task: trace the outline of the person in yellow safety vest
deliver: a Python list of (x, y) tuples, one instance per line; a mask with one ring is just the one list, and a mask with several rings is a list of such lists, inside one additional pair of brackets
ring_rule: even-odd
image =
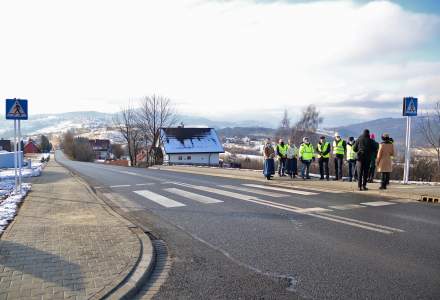
[(335, 169), (335, 179), (333, 180), (337, 180), (342, 179), (343, 162), (346, 151), (346, 141), (342, 140), (339, 134), (340, 133), (335, 133), (335, 139), (333, 142), (333, 150)]
[(279, 143), (276, 147), (276, 153), (278, 157), (279, 162), (278, 173), (280, 177), (282, 177), (286, 176), (285, 173), (286, 169), (287, 151), (289, 146), (287, 145), (289, 144), (285, 144), (283, 139), (281, 139), (280, 138)]
[(326, 141), (325, 136), (321, 136), (316, 148), (318, 156), (319, 169), (320, 173), (320, 180), (324, 180), (324, 173), (326, 177), (326, 180), (329, 180), (329, 161), (331, 148), (330, 143)]
[(352, 182), (354, 177), (355, 181), (356, 179), (356, 167), (357, 155), (353, 148), (355, 141), (354, 137), (349, 137), (346, 148), (346, 157), (348, 164), (348, 171), (349, 181)]
[(312, 144), (310, 144), (308, 137), (303, 137), (303, 142), (300, 146), (299, 151), (299, 157), (302, 163), (301, 175), (303, 179), (303, 180), (308, 179), (310, 179), (309, 173), (311, 162), (315, 159), (314, 154), (314, 148)]
[(291, 178), (295, 178), (297, 174), (297, 166), (298, 150), (293, 141), (294, 140), (288, 140), (288, 145), (289, 145), (286, 156), (287, 156), (287, 160), (286, 164), (287, 168), (287, 173)]

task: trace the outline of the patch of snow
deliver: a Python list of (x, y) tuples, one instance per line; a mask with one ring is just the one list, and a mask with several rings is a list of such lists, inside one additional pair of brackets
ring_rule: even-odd
[(23, 183), (21, 191), (17, 193), (14, 189), (14, 183), (11, 181), (5, 181), (0, 183), (0, 199), (4, 198), (4, 200), (0, 200), (0, 234), (3, 233), (7, 226), (14, 218), (17, 212), (18, 205), (21, 203), (27, 194), (31, 189), (31, 183)]

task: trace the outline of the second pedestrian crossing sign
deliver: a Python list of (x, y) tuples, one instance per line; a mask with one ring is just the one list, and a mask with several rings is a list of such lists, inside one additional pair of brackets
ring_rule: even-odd
[(417, 116), (418, 100), (417, 98), (410, 97), (406, 97), (404, 98), (403, 99), (403, 116)]
[(15, 120), (28, 120), (28, 101), (23, 99), (6, 99), (6, 119)]

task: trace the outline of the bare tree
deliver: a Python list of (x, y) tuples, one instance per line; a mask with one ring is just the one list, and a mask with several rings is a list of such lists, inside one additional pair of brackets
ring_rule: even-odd
[(419, 129), (429, 147), (435, 151), (437, 155), (437, 164), (438, 172), (440, 172), (440, 101), (437, 101), (434, 106), (434, 109), (430, 112), (426, 112), (425, 115), (420, 118)]
[(126, 142), (131, 165), (135, 166), (137, 162), (136, 160), (136, 156), (140, 147), (141, 139), (141, 131), (138, 126), (137, 116), (134, 108), (129, 105), (127, 107), (122, 107), (120, 112), (114, 117), (113, 121), (114, 125), (121, 134)]
[(276, 132), (276, 138), (285, 138), (289, 137), (291, 131), (290, 124), (290, 118), (289, 118), (287, 109), (285, 109), (284, 112), (283, 117), (278, 128)]
[(124, 150), (121, 144), (113, 144), (112, 147), (112, 152), (116, 159), (120, 159), (123, 154), (124, 156)]
[(176, 123), (176, 113), (170, 99), (160, 96), (154, 95), (152, 96), (147, 96), (141, 100), (141, 107), (138, 113), (138, 117), (139, 127), (142, 131), (145, 144), (148, 150), (148, 164), (151, 165), (156, 163), (162, 154), (159, 147), (160, 135), (160, 128), (167, 128)]
[(301, 142), (303, 136), (308, 136), (312, 138), (315, 134), (319, 126), (323, 121), (323, 117), (320, 116), (320, 112), (317, 110), (316, 106), (312, 104), (308, 106), (303, 110), (301, 118), (297, 122), (293, 127), (291, 133), (291, 138), (297, 143)]

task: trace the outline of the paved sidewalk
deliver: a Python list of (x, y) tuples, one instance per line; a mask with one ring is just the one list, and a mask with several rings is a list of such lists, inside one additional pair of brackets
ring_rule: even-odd
[(304, 181), (301, 179), (291, 179), (287, 177), (280, 178), (276, 174), (273, 181), (268, 181), (262, 176), (262, 171), (258, 171), (241, 169), (226, 169), (211, 167), (174, 166), (161, 166), (156, 169), (179, 172), (208, 175), (239, 179), (258, 180), (267, 184), (292, 186), (293, 185), (299, 188), (304, 188), (344, 192), (351, 192), (367, 194), (374, 194), (378, 195), (405, 199), (420, 200), (421, 196), (425, 195), (436, 198), (440, 197), (440, 185), (430, 186), (431, 185), (414, 184), (406, 185), (395, 183), (391, 183), (386, 191), (379, 190), (379, 183), (368, 183), (369, 191), (358, 191), (357, 182), (327, 181), (322, 181), (315, 179)]
[(0, 299), (80, 299), (99, 298), (120, 284), (136, 265), (141, 254), (141, 244), (137, 235), (128, 228), (129, 224), (109, 210), (106, 205), (89, 192), (85, 185), (56, 162), (51, 160), (42, 176), (33, 181), (32, 191), (25, 200), (15, 220), (0, 238)]

